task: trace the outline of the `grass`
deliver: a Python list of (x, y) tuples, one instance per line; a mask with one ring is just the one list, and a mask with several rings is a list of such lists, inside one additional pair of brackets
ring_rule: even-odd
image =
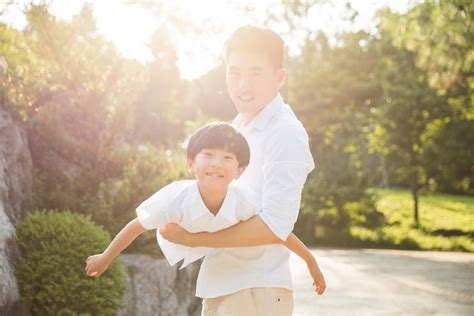
[[(474, 230), (474, 197), (468, 196), (461, 196), (437, 193), (419, 195), (419, 210), (420, 228), (414, 228), (413, 203), (410, 191), (403, 189), (370, 189), (369, 192), (377, 195), (377, 210), (383, 213), (385, 217), (385, 225), (374, 229), (353, 225), (350, 229), (351, 236), (367, 245), (391, 248), (431, 250), (445, 250), (474, 252), (474, 241), (472, 237)], [(439, 229), (450, 230), (460, 230), (461, 236), (444, 236), (433, 233)]]

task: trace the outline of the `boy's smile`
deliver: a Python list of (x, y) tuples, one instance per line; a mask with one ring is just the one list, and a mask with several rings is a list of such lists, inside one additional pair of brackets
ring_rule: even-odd
[(225, 191), (232, 180), (238, 178), (242, 173), (245, 168), (244, 167), (240, 167), (236, 157), (233, 153), (220, 149), (202, 149), (193, 160), (188, 160), (188, 167), (191, 172), (194, 173), (199, 183), (200, 187), (221, 191)]

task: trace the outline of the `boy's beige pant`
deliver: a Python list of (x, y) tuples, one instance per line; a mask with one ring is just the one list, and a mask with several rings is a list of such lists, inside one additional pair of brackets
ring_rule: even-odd
[(291, 290), (280, 288), (249, 288), (227, 295), (203, 300), (202, 316), (226, 316), (230, 315), (247, 316), (288, 316), (292, 315), (293, 307), (293, 294)]

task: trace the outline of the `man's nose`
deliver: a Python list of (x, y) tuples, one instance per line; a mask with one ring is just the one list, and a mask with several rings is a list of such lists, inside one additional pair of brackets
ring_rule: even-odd
[(239, 89), (243, 91), (249, 90), (250, 87), (250, 85), (251, 87), (249, 78), (243, 77), (243, 78), (239, 80)]

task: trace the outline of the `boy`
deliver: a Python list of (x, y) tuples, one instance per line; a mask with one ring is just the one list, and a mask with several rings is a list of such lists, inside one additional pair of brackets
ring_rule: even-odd
[[(175, 224), (170, 224), (159, 229), (164, 238), (175, 243), (193, 247), (199, 246), (216, 248), (235, 247), (241, 248), (229, 248), (237, 258), (242, 250), (248, 254), (247, 261), (243, 262), (238, 272), (239, 280), (234, 280), (245, 290), (220, 298), (214, 303), (211, 298), (207, 303), (216, 304), (223, 310), (239, 310), (240, 306), (254, 305), (264, 315), (270, 315), (279, 308), (272, 297), (273, 293), (279, 293), (286, 288), (288, 299), (292, 301), (292, 281), (289, 265), (289, 250), (279, 244), (290, 236), (298, 216), (302, 190), (308, 174), (315, 167), (309, 147), (308, 136), (303, 126), (288, 105), (284, 103), (278, 91), (285, 82), (287, 71), (283, 67), (284, 43), (281, 37), (273, 31), (253, 26), (247, 26), (236, 29), (225, 45), (226, 81), (229, 94), (239, 113), (233, 122), (244, 135), (250, 146), (252, 157), (246, 171), (237, 182), (250, 189), (258, 198), (258, 214), (231, 227), (215, 232), (190, 233)], [(280, 314), (290, 315), (292, 311)]]
[[(159, 228), (171, 222), (177, 223), (191, 232), (207, 231), (212, 232), (231, 226), (256, 214), (255, 207), (249, 203), (239, 188), (231, 184), (232, 180), (239, 178), (249, 163), (250, 151), (246, 140), (235, 128), (225, 123), (212, 123), (204, 126), (194, 133), (189, 142), (187, 150), (188, 169), (194, 174), (197, 180), (176, 181), (158, 191), (137, 208), (137, 218), (133, 220), (122, 229), (103, 253), (88, 257), (86, 261), (86, 273), (90, 276), (98, 277), (106, 270), (112, 260), (136, 238), (147, 229)], [(216, 284), (216, 280), (225, 280), (226, 276), (238, 271), (240, 262), (233, 256), (226, 256), (226, 249), (217, 249), (213, 250), (182, 247), (178, 247), (159, 239), (160, 245), (168, 261), (173, 264), (182, 259), (186, 260), (183, 266), (205, 255), (198, 276), (196, 295), (205, 298), (218, 297), (235, 291), (234, 285), (223, 282)], [(315, 269), (310, 270), (318, 295), (324, 291), (324, 280), (315, 259), (304, 245), (292, 234), (284, 244)], [(211, 306), (203, 306), (203, 314), (213, 314)], [(245, 261), (246, 251), (242, 248), (241, 255)], [(219, 263), (207, 258), (220, 257)]]

